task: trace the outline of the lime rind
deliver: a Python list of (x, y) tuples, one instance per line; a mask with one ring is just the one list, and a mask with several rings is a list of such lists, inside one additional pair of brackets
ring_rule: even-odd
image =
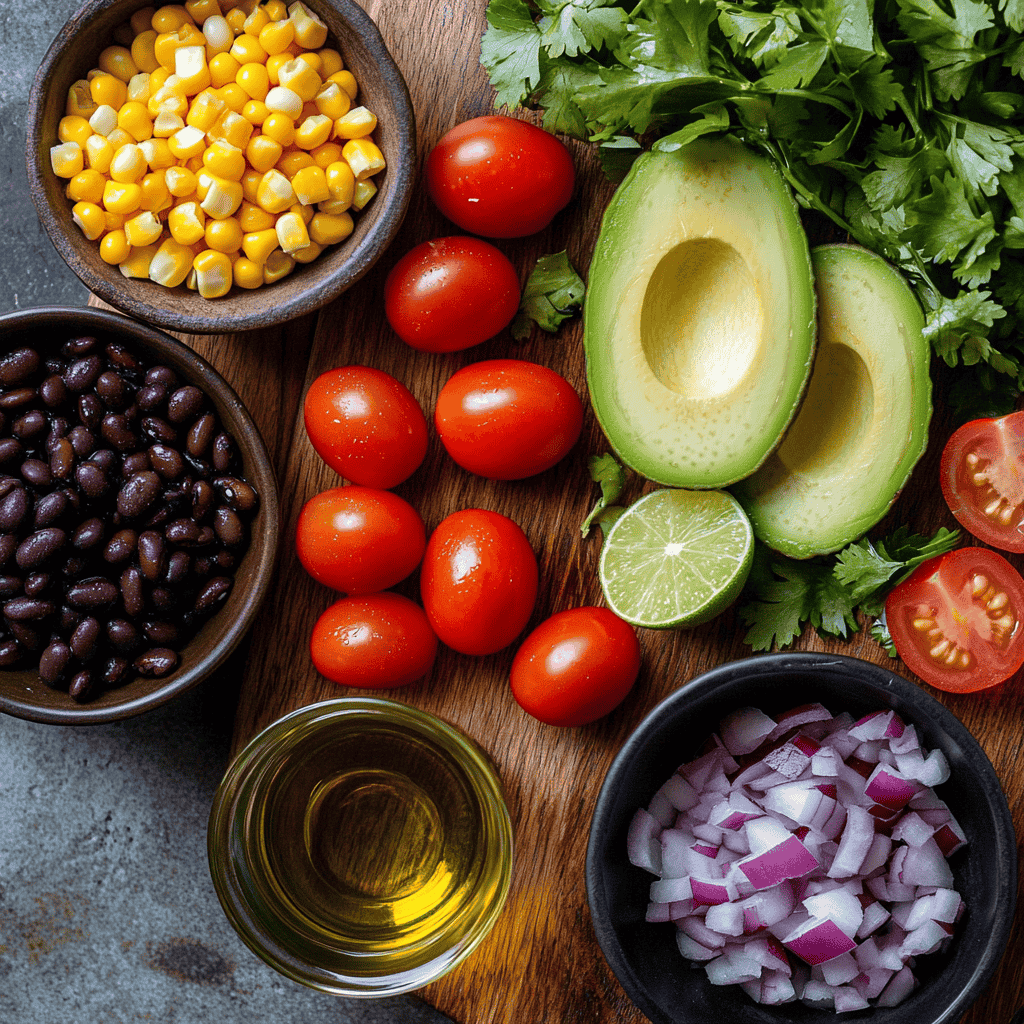
[(599, 577), (609, 609), (629, 623), (650, 628), (675, 628), (696, 626), (717, 616), (737, 598), (751, 570), (754, 540), (751, 525), (739, 503), (726, 492), (660, 488), (641, 498), (627, 509), (610, 530), (600, 557)]

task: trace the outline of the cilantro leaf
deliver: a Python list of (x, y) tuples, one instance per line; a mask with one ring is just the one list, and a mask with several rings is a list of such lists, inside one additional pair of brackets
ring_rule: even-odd
[(580, 532), (584, 538), (588, 535), (593, 524), (597, 522), (605, 535), (612, 524), (626, 509), (614, 504), (621, 496), (625, 483), (625, 472), (623, 468), (611, 454), (605, 454), (601, 456), (591, 456), (588, 462), (588, 468), (592, 480), (600, 485), (601, 495), (594, 507), (582, 523)]
[(490, 0), (486, 12), (488, 27), (481, 42), (481, 63), (488, 72), (491, 84), (496, 90), (495, 105), (515, 107), (525, 100), (540, 79), (540, 32), (533, 19), (532, 12), (525, 0)]
[(548, 0), (538, 0), (538, 6), (544, 15), (539, 22), (542, 44), (549, 58), (556, 58), (561, 56), (576, 57), (582, 52), (605, 47), (612, 49), (619, 43), (624, 33), (628, 12), (614, 4), (614, 0), (569, 0), (569, 2), (553, 3)]
[(563, 322), (579, 311), (585, 292), (585, 284), (570, 263), (566, 251), (539, 257), (524, 288), (519, 309), (511, 325), (512, 336), (517, 340), (525, 340), (530, 334), (530, 322), (535, 322), (543, 331), (555, 333)]

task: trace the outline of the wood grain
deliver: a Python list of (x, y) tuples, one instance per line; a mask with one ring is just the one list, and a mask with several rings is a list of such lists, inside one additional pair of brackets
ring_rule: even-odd
[[(643, 670), (634, 691), (614, 714), (589, 727), (561, 730), (541, 725), (520, 711), (506, 685), (513, 649), (474, 659), (443, 649), (426, 683), (391, 693), (397, 699), (429, 710), (465, 730), (491, 753), (503, 777), (516, 833), (517, 853), (510, 902), (492, 933), (462, 967), (421, 994), (461, 1024), (553, 1024), (557, 1022), (642, 1023), (600, 955), (589, 921), (583, 875), (589, 821), (606, 768), (630, 731), (660, 699), (699, 672), (750, 653), (742, 642), (743, 627), (731, 611), (702, 628), (668, 633), (641, 631)], [(236, 749), (277, 716), (338, 693), (337, 687), (317, 676), (308, 659), (306, 641), (315, 619), (336, 597), (302, 573), (291, 540), (297, 514), (307, 498), (340, 480), (317, 458), (304, 434), (297, 406), (306, 383), (331, 366), (367, 362), (406, 382), (429, 415), (440, 387), (455, 370), (479, 359), (507, 356), (534, 360), (561, 372), (583, 396), (587, 395), (579, 319), (554, 336), (539, 334), (518, 345), (506, 333), (468, 352), (434, 356), (414, 352), (397, 339), (383, 319), (382, 289), (387, 270), (416, 242), (458, 232), (438, 215), (420, 188), (399, 237), (374, 272), (319, 314), (311, 341), (305, 321), (256, 335), (185, 339), (222, 370), (246, 401), (276, 458), (281, 487), (284, 534), (277, 583), (253, 632), (245, 666), (235, 734)], [(398, 492), (418, 507), (429, 529), (454, 510), (475, 506), (501, 511), (521, 524), (537, 553), (543, 585), (531, 626), (559, 609), (602, 600), (596, 577), (599, 537), (582, 538), (578, 526), (597, 496), (586, 470), (587, 457), (608, 449), (590, 410), (580, 442), (563, 464), (530, 480), (498, 485), (471, 476), (450, 462), (434, 435), (425, 464)], [(408, 80), (420, 137), (419, 167), (433, 143), (453, 124), (492, 110), (492, 95), (478, 61), (484, 3), (377, 0), (364, 3)], [(1024, 726), (1017, 682), (984, 693), (960, 698), (938, 694), (980, 740), (1003, 782), (1019, 833), (1024, 825), (1024, 782), (1020, 742)], [(574, 203), (539, 236), (500, 244), (525, 278), (536, 256), (564, 249), (585, 276), (603, 209), (612, 193), (586, 146), (574, 145), (579, 177)], [(884, 526), (906, 521), (917, 530), (954, 525), (936, 488), (938, 456), (948, 431), (939, 415), (933, 428), (931, 448)], [(969, 1024), (1004, 1024), (1024, 1000), (1024, 935), (1018, 923), (997, 978), (964, 1019)], [(846, 642), (823, 642), (811, 634), (800, 639), (799, 649), (838, 652), (890, 665), (879, 646), (862, 632)], [(397, 589), (416, 597), (416, 576)], [(628, 498), (636, 497), (646, 485), (632, 478)]]

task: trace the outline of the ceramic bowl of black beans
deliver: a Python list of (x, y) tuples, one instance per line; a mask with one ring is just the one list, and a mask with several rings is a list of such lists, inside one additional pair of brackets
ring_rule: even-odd
[(277, 551), (279, 516), (276, 481), (262, 438), (237, 394), (209, 363), (171, 336), (117, 313), (91, 308), (45, 307), (0, 315), (0, 711), (28, 720), (59, 724), (87, 724), (124, 718), (161, 705), (220, 669), (249, 629), (268, 587)]

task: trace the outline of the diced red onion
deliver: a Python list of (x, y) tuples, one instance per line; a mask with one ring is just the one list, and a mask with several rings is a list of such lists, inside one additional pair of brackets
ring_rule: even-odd
[(720, 724), (720, 736), (725, 747), (733, 756), (752, 753), (773, 731), (778, 723), (758, 709), (748, 707), (729, 714)]

